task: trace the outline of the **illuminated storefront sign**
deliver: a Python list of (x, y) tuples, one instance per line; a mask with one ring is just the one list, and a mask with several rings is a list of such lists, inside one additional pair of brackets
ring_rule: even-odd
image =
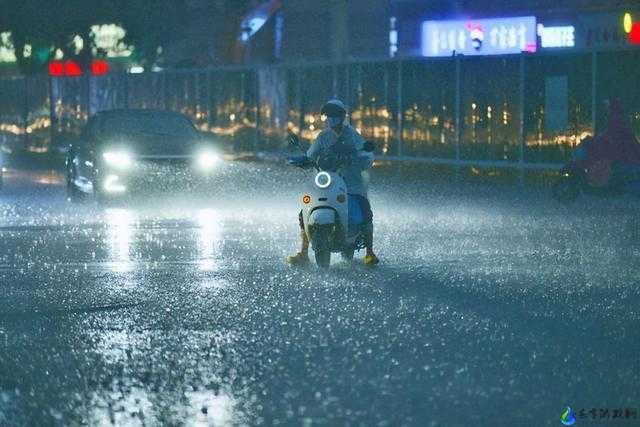
[(422, 55), (430, 57), (439, 56), (449, 56), (453, 54), (472, 55), (489, 55), (518, 54), (524, 52), (535, 52), (537, 47), (536, 26), (536, 18), (532, 16), (522, 17), (470, 20), (444, 21), (425, 21), (422, 25)]
[(241, 31), (240, 38), (242, 42), (246, 42), (258, 32), (277, 11), (281, 9), (282, 5), (282, 0), (268, 0), (270, 1), (263, 2), (254, 9), (250, 11), (248, 15), (244, 17), (241, 23)]
[[(49, 61), (48, 67), (49, 75), (52, 77), (77, 77), (83, 75), (83, 70), (79, 63), (73, 60), (60, 61), (60, 60)], [(88, 70), (92, 76), (99, 76), (107, 74), (109, 71), (110, 67), (108, 62), (102, 59), (94, 59), (90, 62)]]
[(390, 20), (389, 43), (389, 57), (395, 57), (398, 51), (398, 39), (397, 18), (395, 17), (391, 17)]
[(571, 48), (575, 47), (575, 26), (550, 26), (546, 27), (542, 24), (538, 24), (538, 34), (540, 38), (542, 48)]

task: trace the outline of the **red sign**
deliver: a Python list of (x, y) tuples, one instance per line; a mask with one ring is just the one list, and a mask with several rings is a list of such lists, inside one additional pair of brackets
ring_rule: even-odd
[(629, 44), (640, 45), (640, 22), (634, 22), (632, 25), (631, 31), (628, 35)]
[[(80, 76), (84, 73), (81, 67), (75, 60), (68, 60), (64, 61), (51, 61), (48, 66), (49, 75), (53, 77), (75, 77)], [(108, 62), (102, 59), (93, 59), (89, 68), (91, 75), (98, 76), (107, 74), (110, 68)]]
[(74, 77), (82, 75), (82, 70), (79, 64), (73, 60), (69, 60), (64, 62), (63, 67), (64, 71), (64, 75), (67, 76)]
[(104, 75), (108, 73), (109, 71), (109, 66), (108, 62), (102, 59), (95, 59), (90, 63), (91, 74), (95, 76)]
[(60, 61), (53, 61), (49, 62), (48, 67), (49, 75), (53, 77), (59, 77), (64, 76), (64, 66), (62, 62)]

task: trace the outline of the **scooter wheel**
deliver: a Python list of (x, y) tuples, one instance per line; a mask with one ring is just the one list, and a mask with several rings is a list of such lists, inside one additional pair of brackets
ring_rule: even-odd
[(350, 249), (343, 250), (341, 253), (342, 259), (346, 261), (352, 261), (354, 257), (354, 252), (356, 251), (352, 248), (348, 248)]
[(316, 264), (321, 268), (328, 268), (330, 264), (331, 255), (330, 251), (321, 250), (323, 251), (315, 251), (315, 256)]

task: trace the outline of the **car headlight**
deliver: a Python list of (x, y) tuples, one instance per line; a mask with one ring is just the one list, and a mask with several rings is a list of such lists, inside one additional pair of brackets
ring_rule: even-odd
[(103, 154), (103, 158), (106, 163), (110, 166), (123, 169), (126, 169), (132, 166), (133, 162), (132, 156), (128, 153), (123, 151), (108, 151)]
[(219, 156), (215, 152), (211, 151), (202, 151), (197, 156), (197, 164), (200, 169), (205, 171), (209, 171), (215, 167), (219, 160)]
[(315, 178), (315, 182), (318, 187), (322, 189), (328, 188), (331, 184), (331, 176), (328, 172), (322, 171), (317, 174)]

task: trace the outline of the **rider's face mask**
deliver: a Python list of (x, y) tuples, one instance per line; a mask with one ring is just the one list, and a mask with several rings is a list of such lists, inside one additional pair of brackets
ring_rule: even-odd
[(327, 117), (327, 120), (329, 127), (334, 128), (338, 127), (343, 124), (344, 120), (342, 117)]

